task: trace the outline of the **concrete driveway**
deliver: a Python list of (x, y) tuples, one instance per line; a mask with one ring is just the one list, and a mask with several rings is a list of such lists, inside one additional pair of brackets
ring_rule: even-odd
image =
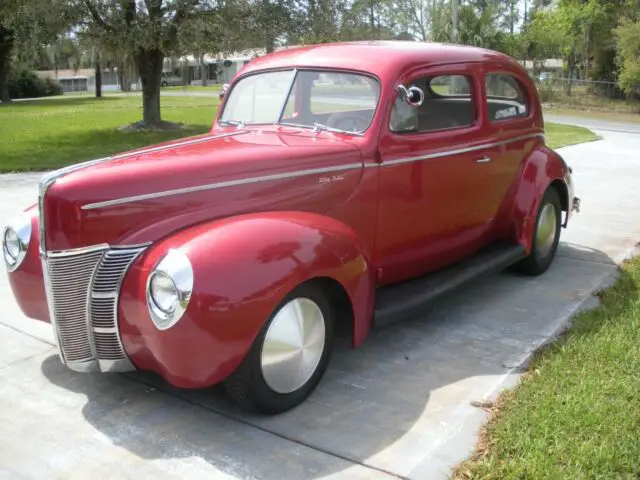
[[(487, 415), (470, 403), (494, 398), (501, 388), (515, 384), (519, 369), (534, 350), (560, 330), (575, 311), (593, 304), (592, 292), (611, 282), (618, 272), (615, 263), (629, 255), (640, 236), (640, 193), (636, 179), (640, 178), (640, 135), (602, 130), (603, 140), (561, 149), (573, 169), (583, 209), (564, 233), (559, 256), (548, 273), (535, 279), (507, 273), (492, 276), (412, 320), (375, 332), (363, 348), (354, 351), (339, 346), (328, 374), (314, 395), (301, 407), (277, 417), (266, 418), (248, 415), (231, 406), (217, 390), (179, 392), (148, 374), (108, 375), (76, 374), (62, 367), (56, 357), (49, 325), (24, 319), (11, 297), (5, 273), (0, 271), (0, 297), (3, 306), (0, 324), (0, 477), (15, 478), (164, 478), (314, 479), (318, 478), (373, 479), (397, 478), (432, 479), (443, 477), (474, 448), (477, 431)], [(38, 175), (0, 175), (0, 224), (35, 199)]]

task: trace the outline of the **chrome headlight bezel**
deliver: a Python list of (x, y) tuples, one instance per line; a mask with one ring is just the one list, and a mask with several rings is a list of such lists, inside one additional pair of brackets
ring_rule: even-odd
[[(30, 215), (24, 214), (4, 228), (2, 232), (2, 249), (3, 257), (7, 270), (10, 272), (17, 270), (22, 263), (27, 253), (31, 238), (32, 230), (32, 219)], [(7, 239), (10, 234), (14, 234), (17, 241), (17, 252), (15, 256), (11, 253), (11, 249), (8, 244)]]
[[(182, 317), (189, 303), (193, 290), (193, 284), (194, 278), (192, 265), (186, 254), (180, 250), (176, 249), (170, 249), (150, 274), (147, 280), (146, 291), (147, 304), (150, 316), (155, 326), (160, 330), (166, 330), (174, 326)], [(171, 308), (163, 308), (155, 298), (153, 294), (153, 283), (155, 279), (170, 280), (175, 288), (176, 298)]]

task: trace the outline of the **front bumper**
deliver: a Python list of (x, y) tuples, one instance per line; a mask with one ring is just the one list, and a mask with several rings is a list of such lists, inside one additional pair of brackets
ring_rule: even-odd
[(572, 203), (572, 205), (571, 210), (576, 212), (577, 213), (581, 212), (580, 211), (580, 205), (581, 201), (579, 197), (574, 197)]
[(562, 226), (566, 228), (569, 222), (572, 217), (574, 212), (578, 213), (580, 212), (581, 200), (578, 196), (575, 195), (575, 188), (573, 178), (573, 169), (568, 166), (564, 176), (564, 181), (567, 191), (567, 198), (566, 213), (564, 221)]

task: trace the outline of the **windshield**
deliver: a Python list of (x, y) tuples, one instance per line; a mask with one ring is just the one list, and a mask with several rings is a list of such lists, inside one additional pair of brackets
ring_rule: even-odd
[(369, 128), (378, 102), (380, 87), (378, 81), (373, 78), (363, 74), (324, 71), (296, 70), (290, 70), (253, 74), (239, 80), (230, 91), (223, 111), (218, 123), (236, 125), (267, 124), (279, 124), (359, 134)]

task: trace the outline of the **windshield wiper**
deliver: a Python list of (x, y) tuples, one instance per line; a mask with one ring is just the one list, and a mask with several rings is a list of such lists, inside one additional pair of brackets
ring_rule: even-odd
[(219, 123), (235, 126), (239, 128), (244, 128), (245, 125), (243, 121), (239, 120), (219, 120)]
[(314, 130), (317, 131), (326, 131), (333, 132), (350, 134), (354, 135), (358, 133), (357, 132), (341, 129), (336, 128), (327, 126), (327, 125), (316, 122), (314, 122)]
[(336, 132), (341, 133), (354, 134), (356, 133), (345, 130), (335, 128), (316, 122), (315, 121), (313, 126), (309, 125), (302, 124), (298, 124), (286, 122), (279, 122), (279, 125), (283, 125), (308, 129), (311, 129), (316, 132), (323, 131)]

